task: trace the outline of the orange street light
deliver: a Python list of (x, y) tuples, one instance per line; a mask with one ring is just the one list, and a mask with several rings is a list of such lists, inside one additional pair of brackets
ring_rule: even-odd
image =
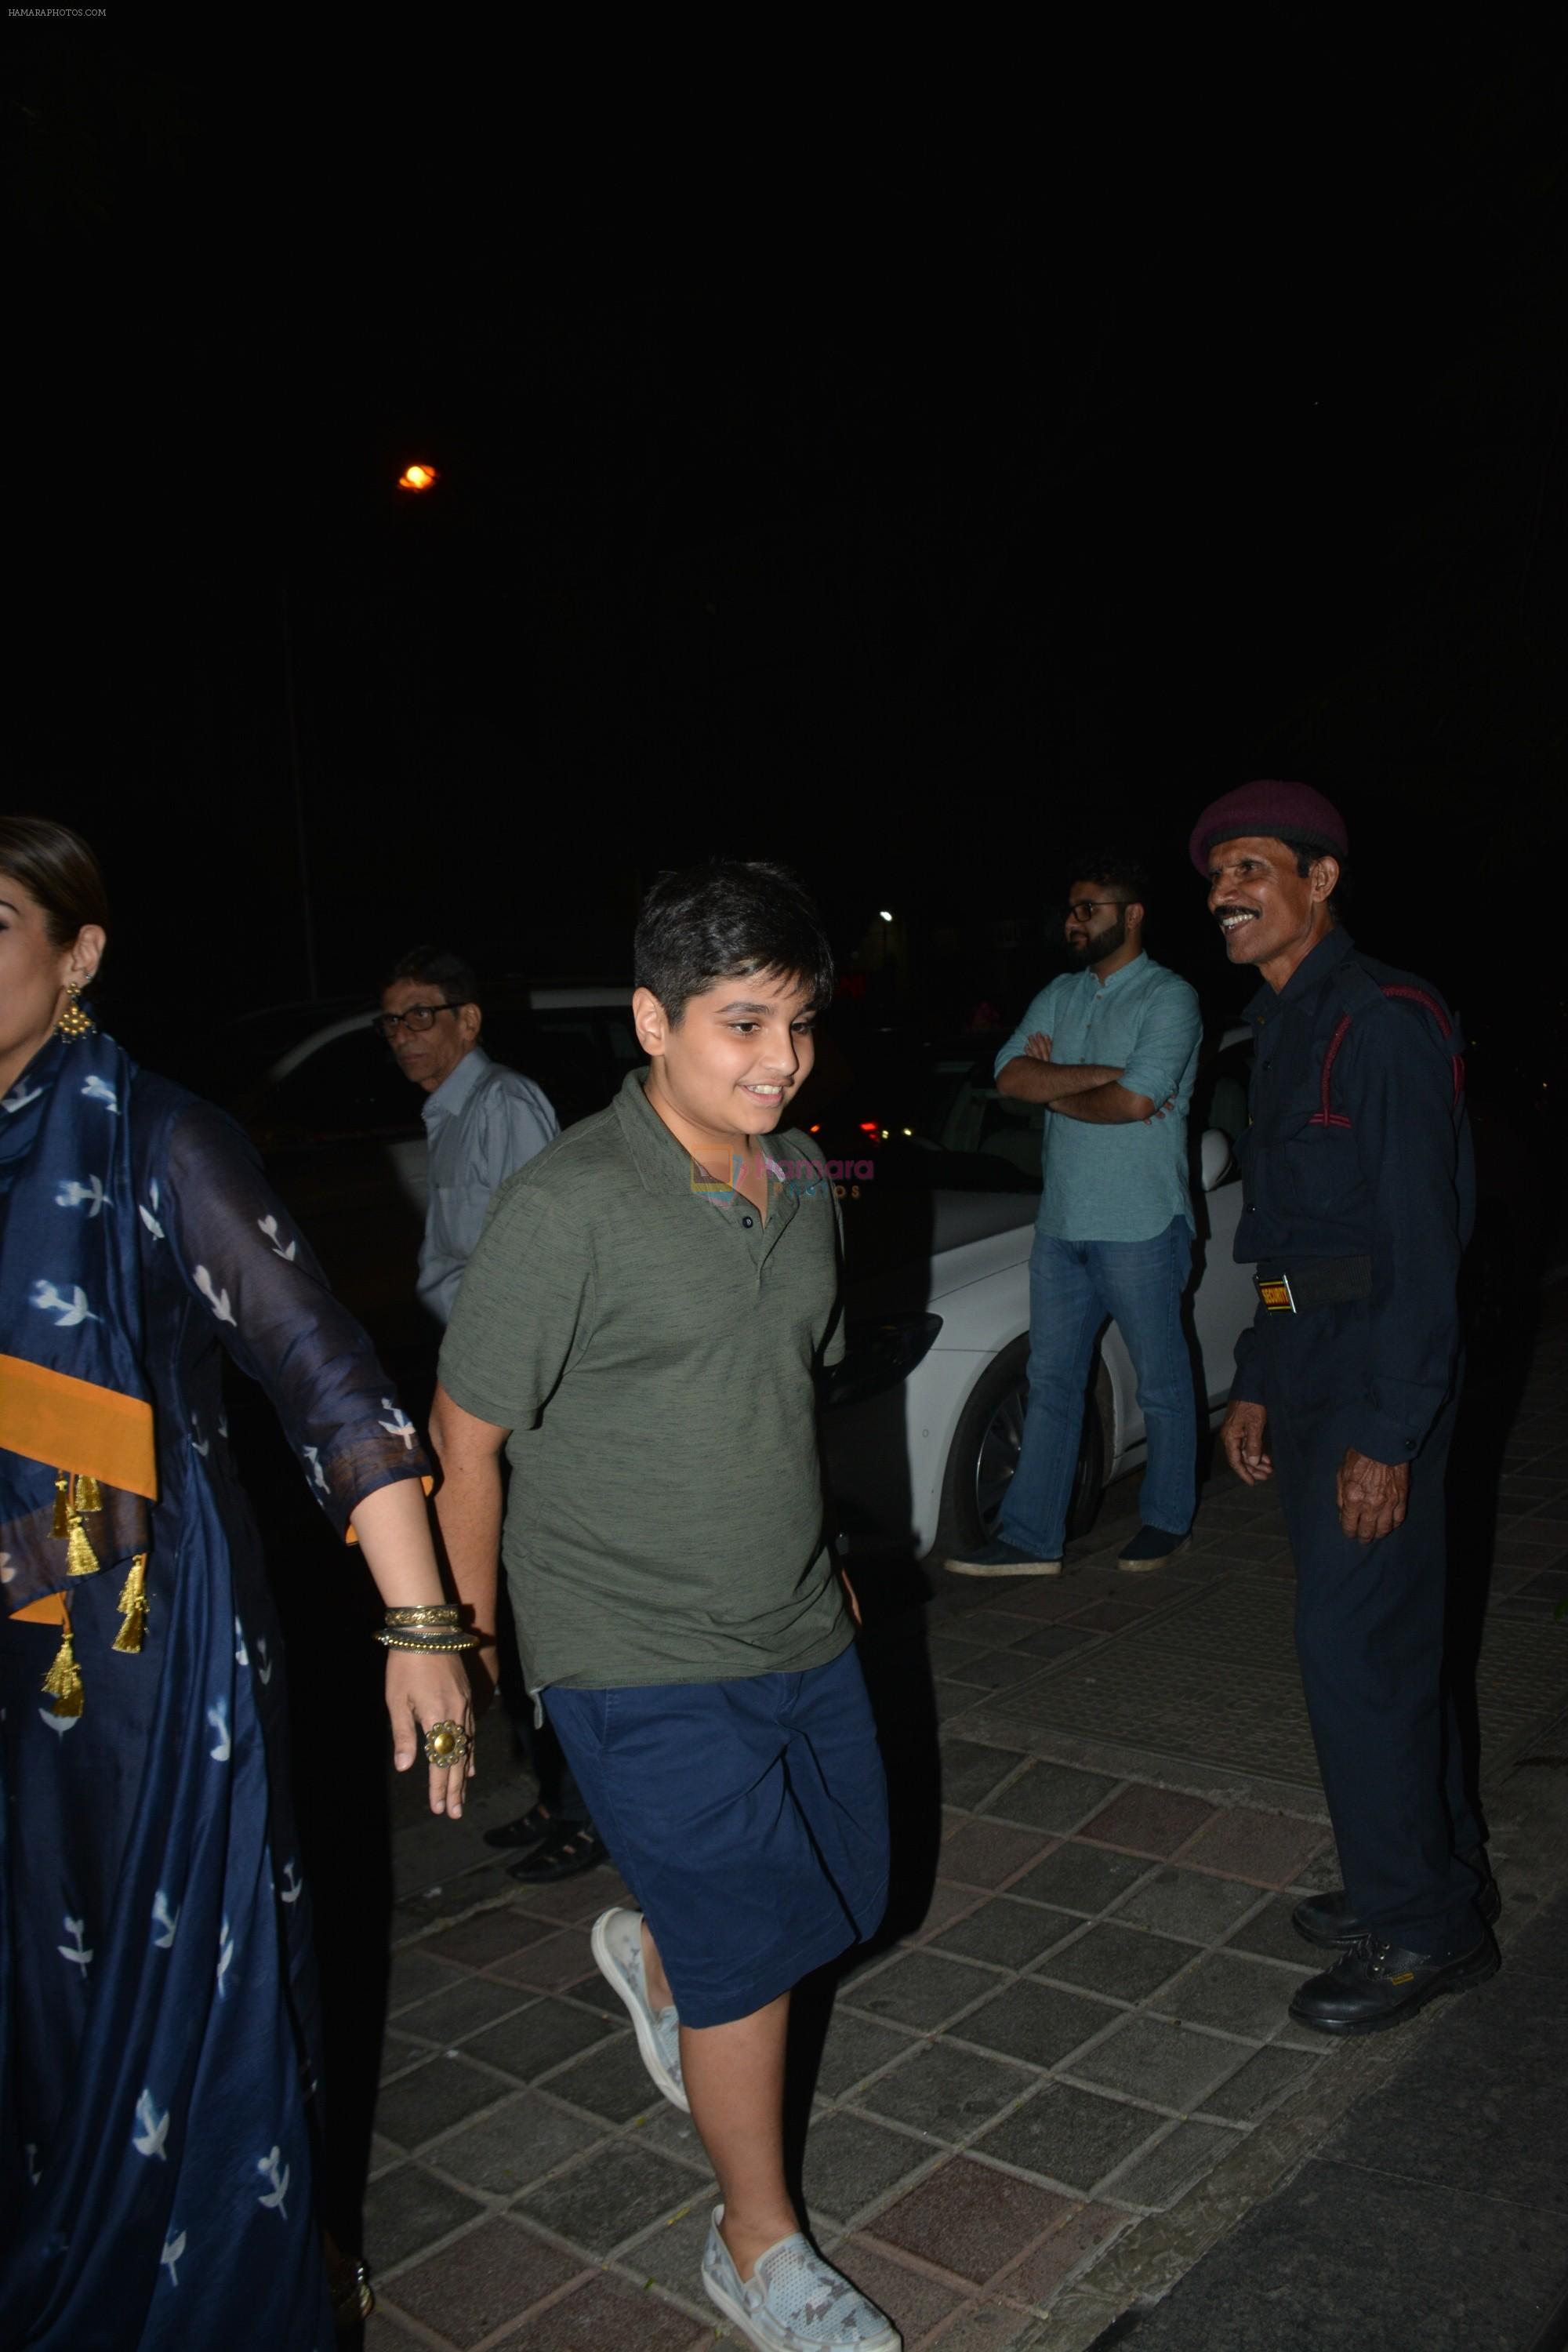
[(416, 493), (427, 491), (437, 484), (440, 478), (437, 468), (422, 463), (411, 464), (399, 477), (397, 486), (400, 489)]

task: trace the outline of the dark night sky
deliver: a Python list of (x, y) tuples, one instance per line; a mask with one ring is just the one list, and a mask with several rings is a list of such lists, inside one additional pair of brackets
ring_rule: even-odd
[[(321, 987), (355, 989), (414, 937), (441, 932), (500, 968), (616, 972), (637, 888), (660, 864), (721, 848), (788, 856), (823, 892), (847, 950), (879, 904), (909, 914), (917, 984), (943, 1005), (1032, 982), (1075, 841), (1130, 840), (1156, 864), (1166, 953), (1224, 1000), (1227, 983), (1183, 849), (1198, 805), (1251, 773), (1301, 774), (1342, 800), (1357, 852), (1356, 931), (1377, 952), (1426, 966), (1483, 1022), (1503, 1017), (1539, 1059), (1563, 995), (1541, 877), (1561, 853), (1568, 130), (1560, 56), (1521, 37), (1358, 79), (1256, 58), (1216, 86), (1200, 58), (1145, 59), (1139, 82), (1045, 89), (1031, 124), (929, 89), (825, 138), (732, 120), (723, 142), (671, 121), (630, 143), (584, 100), (557, 118), (551, 88), (423, 42), (419, 68), (222, 57), (158, 49), (120, 25), (29, 32), (7, 138), (22, 221), (15, 298), (31, 330), (10, 516), (25, 596), (7, 665), (8, 798), (71, 817), (102, 847), (119, 903), (120, 990), (138, 1003), (240, 1009), (306, 992), (287, 687), (292, 674)], [(416, 502), (391, 487), (411, 457), (442, 467), (442, 490)]]

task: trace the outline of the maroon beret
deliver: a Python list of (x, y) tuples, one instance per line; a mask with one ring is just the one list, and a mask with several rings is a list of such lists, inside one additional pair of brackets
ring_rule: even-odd
[(1348, 853), (1348, 837), (1342, 815), (1326, 797), (1308, 785), (1278, 781), (1259, 781), (1241, 786), (1213, 802), (1202, 814), (1191, 835), (1190, 853), (1194, 867), (1206, 877), (1209, 868), (1209, 853), (1215, 843), (1247, 835), (1281, 839), (1344, 859)]

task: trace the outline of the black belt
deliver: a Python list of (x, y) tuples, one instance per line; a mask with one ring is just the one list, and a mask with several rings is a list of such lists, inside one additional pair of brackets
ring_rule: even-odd
[(1372, 1261), (1370, 1256), (1328, 1259), (1310, 1259), (1299, 1262), (1287, 1272), (1255, 1272), (1253, 1281), (1264, 1307), (1276, 1313), (1298, 1313), (1332, 1305), (1364, 1299), (1372, 1294)]

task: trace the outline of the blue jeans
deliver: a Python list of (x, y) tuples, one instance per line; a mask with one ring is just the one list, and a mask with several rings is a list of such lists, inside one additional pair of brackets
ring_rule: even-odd
[(1141, 1521), (1179, 1537), (1187, 1534), (1195, 1508), (1196, 1417), (1194, 1370), (1181, 1317), (1182, 1296), (1192, 1267), (1192, 1233), (1179, 1214), (1161, 1234), (1141, 1242), (1062, 1241), (1037, 1231), (1030, 1263), (1030, 1344), (1027, 1404), (1018, 1467), (1006, 1491), (998, 1529), (1003, 1539), (1047, 1559), (1061, 1557), (1096, 1339), (1108, 1317), (1116, 1321), (1133, 1364), (1148, 1440), (1147, 1466), (1140, 1495)]

